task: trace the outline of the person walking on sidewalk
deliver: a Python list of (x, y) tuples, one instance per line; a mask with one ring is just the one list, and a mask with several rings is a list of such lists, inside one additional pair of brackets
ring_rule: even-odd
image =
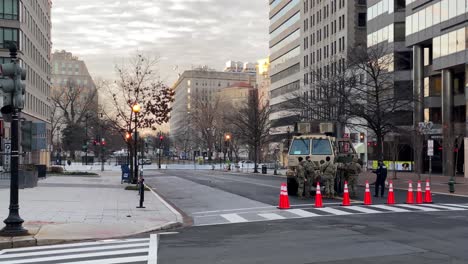
[(374, 197), (378, 197), (379, 191), (379, 187), (381, 187), (381, 191), (380, 193), (382, 198), (384, 195), (385, 187), (385, 183), (387, 176), (387, 168), (381, 160), (378, 162), (378, 166), (377, 170), (373, 171), (373, 173), (376, 173), (375, 193)]
[(299, 199), (303, 199), (304, 185), (306, 180), (305, 175), (304, 162), (302, 157), (299, 157), (298, 160), (299, 162), (297, 167), (296, 168), (296, 174), (298, 185), (298, 189), (297, 194)]

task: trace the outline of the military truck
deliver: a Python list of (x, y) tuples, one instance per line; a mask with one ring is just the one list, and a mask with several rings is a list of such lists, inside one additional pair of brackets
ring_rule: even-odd
[[(331, 162), (343, 165), (352, 161), (354, 157), (358, 156), (349, 138), (338, 138), (331, 136), (330, 125), (326, 125), (320, 124), (320, 131), (325, 133), (300, 134), (292, 137), (287, 157), (288, 166), (287, 177), (288, 195), (297, 195), (297, 187), (298, 187), (295, 170), (298, 164), (298, 158), (301, 157), (305, 160), (308, 155), (318, 168), (321, 163), (325, 162), (326, 157), (330, 157)], [(335, 182), (335, 191), (338, 193), (342, 193), (344, 182), (344, 171), (339, 168), (343, 166), (338, 166), (337, 176)], [(316, 182), (314, 182), (311, 190), (314, 195)], [(321, 182), (320, 186), (324, 187), (323, 182)]]

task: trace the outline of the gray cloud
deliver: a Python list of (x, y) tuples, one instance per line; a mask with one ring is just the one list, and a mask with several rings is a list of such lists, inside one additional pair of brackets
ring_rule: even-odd
[(175, 81), (176, 75), (173, 69), (176, 64), (180, 70), (189, 69), (193, 65), (207, 65), (221, 70), (225, 62), (230, 59), (245, 61), (255, 61), (268, 55), (268, 1), (236, 0), (117, 0), (54, 0), (52, 13), (53, 33), (53, 49), (67, 49), (85, 60), (91, 73), (95, 76), (110, 78), (114, 76), (114, 63), (140, 50), (161, 56), (161, 75), (169, 82)]

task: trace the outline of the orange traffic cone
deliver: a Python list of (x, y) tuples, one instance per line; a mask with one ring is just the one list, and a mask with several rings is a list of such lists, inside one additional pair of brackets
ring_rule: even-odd
[(396, 204), (395, 203), (395, 199), (394, 195), (393, 184), (391, 180), (389, 183), (389, 188), (387, 200), (387, 204), (392, 205)]
[(408, 193), (407, 194), (406, 204), (414, 204), (414, 198), (413, 194), (412, 181), (409, 181)]
[(371, 195), (368, 181), (366, 179), (366, 186), (364, 200), (364, 205), (371, 205), (372, 203), (371, 199)]
[(316, 190), (315, 203), (315, 207), (317, 208), (321, 208), (323, 207), (322, 198), (320, 187), (320, 183), (318, 181), (317, 183)]
[(430, 187), (430, 183), (428, 179), (427, 178), (426, 183), (424, 198), (424, 203), (433, 203), (432, 198)]
[(279, 203), (278, 208), (281, 209), (289, 209), (290, 207), (290, 206), (287, 189), (287, 184), (282, 182), (280, 192)]
[(342, 206), (349, 206), (351, 205), (350, 200), (349, 194), (348, 185), (347, 181), (345, 181), (344, 186), (344, 190)]
[(423, 202), (422, 194), (421, 183), (419, 180), (417, 185), (416, 200), (416, 204), (422, 204)]

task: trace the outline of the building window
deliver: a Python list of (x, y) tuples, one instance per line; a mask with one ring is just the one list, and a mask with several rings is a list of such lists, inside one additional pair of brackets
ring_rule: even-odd
[(0, 28), (0, 48), (7, 48), (6, 43), (8, 41), (12, 41), (16, 42), (17, 47), (18, 45), (18, 29), (10, 28)]
[(366, 25), (366, 13), (359, 13), (358, 16), (358, 26), (361, 27), (365, 27)]
[(0, 0), (0, 19), (14, 20), (18, 20), (18, 0)]

